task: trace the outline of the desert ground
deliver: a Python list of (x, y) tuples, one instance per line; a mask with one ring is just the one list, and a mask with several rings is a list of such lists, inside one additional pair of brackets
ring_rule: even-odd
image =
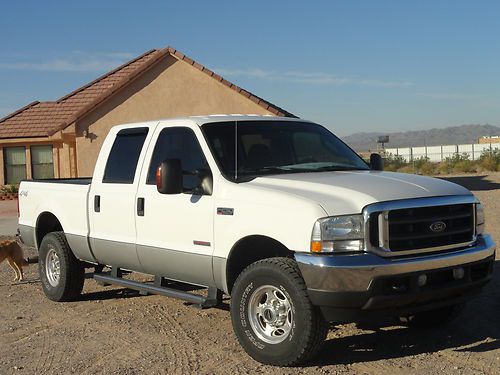
[[(332, 327), (325, 346), (318, 358), (303, 367), (293, 368), (274, 368), (257, 363), (248, 356), (239, 345), (232, 331), (227, 298), (223, 309), (198, 310), (177, 300), (159, 296), (140, 296), (136, 293), (119, 287), (100, 287), (91, 279), (86, 281), (84, 293), (79, 301), (68, 303), (54, 303), (45, 298), (40, 286), (37, 265), (27, 268), (27, 281), (13, 282), (14, 274), (6, 263), (0, 265), (0, 374), (61, 374), (68, 373), (89, 374), (250, 374), (263, 373), (284, 374), (466, 374), (500, 374), (500, 260), (498, 253), (494, 280), (486, 286), (483, 293), (469, 303), (458, 319), (446, 326), (432, 330), (412, 330), (391, 322), (359, 326), (351, 324)], [(498, 243), (500, 239), (500, 173), (487, 175), (455, 176), (450, 179), (471, 189), (485, 205), (488, 231)], [(11, 212), (0, 208), (0, 216), (8, 218)], [(25, 249), (27, 257), (35, 255), (35, 250)]]

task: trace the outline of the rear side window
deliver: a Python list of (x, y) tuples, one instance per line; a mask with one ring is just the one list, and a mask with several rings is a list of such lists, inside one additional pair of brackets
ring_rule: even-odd
[(181, 160), (182, 168), (186, 173), (183, 178), (183, 185), (184, 189), (189, 190), (194, 188), (200, 185), (200, 179), (196, 176), (190, 173), (200, 169), (209, 170), (208, 164), (194, 132), (191, 129), (183, 127), (164, 128), (160, 133), (153, 153), (148, 173), (146, 184), (155, 184), (155, 177), (156, 171), (163, 160), (172, 158)]
[(148, 132), (148, 128), (134, 128), (121, 130), (117, 135), (111, 150), (106, 166), (103, 179), (103, 183), (111, 183), (132, 184), (134, 179), (135, 174), (137, 167), (138, 160)]

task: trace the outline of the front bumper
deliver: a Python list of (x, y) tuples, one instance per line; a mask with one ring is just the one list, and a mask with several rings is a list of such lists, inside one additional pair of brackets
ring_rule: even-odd
[[(479, 236), (476, 245), (457, 251), (416, 257), (396, 258), (386, 258), (370, 253), (351, 255), (331, 255), (304, 253), (296, 253), (295, 257), (307, 286), (311, 302), (320, 307), (326, 319), (330, 321), (343, 322), (371, 319), (379, 315), (404, 315), (462, 302), (478, 291), (491, 279), (496, 246), (489, 235)], [(464, 271), (463, 278), (455, 278), (453, 270), (461, 267)], [(425, 273), (428, 281), (424, 286), (419, 286), (418, 277)]]

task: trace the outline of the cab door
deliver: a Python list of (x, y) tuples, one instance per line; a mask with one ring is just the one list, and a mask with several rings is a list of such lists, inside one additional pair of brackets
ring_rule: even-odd
[(140, 172), (151, 131), (150, 126), (112, 129), (102, 147), (100, 156), (97, 162), (88, 200), (89, 202), (90, 240), (92, 251), (100, 264), (120, 267), (136, 271), (142, 270), (137, 254), (135, 242), (136, 237), (135, 222), (135, 200)]
[[(202, 183), (211, 185), (211, 170), (198, 139), (203, 139), (198, 126), (182, 126), (180, 120), (177, 124), (158, 126), (146, 156), (146, 160), (137, 193), (136, 202), (141, 209), (136, 216), (137, 246), (138, 256), (144, 272), (180, 281), (206, 286), (214, 285), (212, 269), (212, 254), (214, 246), (213, 227), (214, 200), (210, 193), (201, 194), (198, 188)], [(184, 193), (172, 195), (162, 194), (157, 191), (156, 182), (156, 171), (161, 162), (167, 159), (179, 159), (184, 170), (183, 185)], [(195, 172), (203, 170), (203, 178), (198, 177)]]

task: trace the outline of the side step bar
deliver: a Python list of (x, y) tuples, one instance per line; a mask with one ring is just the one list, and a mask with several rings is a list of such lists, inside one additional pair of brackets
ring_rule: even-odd
[(154, 285), (121, 278), (121, 270), (113, 267), (111, 274), (105, 273), (95, 273), (93, 277), (95, 280), (103, 285), (108, 285), (113, 284), (138, 291), (142, 294), (156, 294), (183, 300), (194, 305), (195, 306), (204, 309), (219, 306), (222, 302), (222, 292), (215, 288), (209, 287), (208, 290), (207, 296), (203, 296), (163, 286), (163, 278), (156, 276)]

